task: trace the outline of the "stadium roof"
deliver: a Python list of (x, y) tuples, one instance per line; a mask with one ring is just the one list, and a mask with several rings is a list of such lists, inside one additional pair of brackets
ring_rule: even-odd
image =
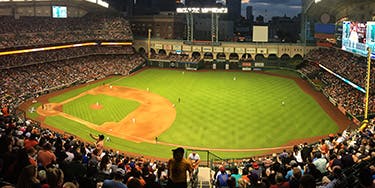
[(109, 7), (108, 3), (101, 0), (58, 0), (60, 1), (52, 0), (0, 0), (0, 7), (21, 6), (46, 6), (57, 5), (74, 6), (79, 7), (86, 10), (97, 11), (108, 11), (107, 7)]
[(372, 20), (375, 15), (375, 0), (308, 0), (305, 8), (304, 6), (304, 11), (307, 15), (311, 17), (320, 18), (323, 14), (327, 14), (334, 17), (336, 20), (333, 21), (338, 21), (344, 18), (347, 18), (347, 20), (365, 21)]

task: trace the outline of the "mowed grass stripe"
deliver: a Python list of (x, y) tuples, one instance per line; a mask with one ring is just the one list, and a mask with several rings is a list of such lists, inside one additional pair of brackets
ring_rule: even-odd
[[(159, 137), (161, 141), (186, 145), (205, 147), (228, 148), (246, 148), (273, 147), (282, 145), (293, 139), (329, 134), (338, 130), (337, 126), (313, 99), (302, 91), (293, 80), (255, 73), (233, 72), (191, 72), (150, 69), (142, 72), (134, 76), (114, 82), (115, 85), (132, 87), (145, 90), (149, 88), (153, 92), (165, 97), (176, 104), (177, 116), (173, 126)], [(267, 139), (264, 135), (268, 135), (272, 140)], [(311, 132), (311, 126), (317, 131)], [(176, 102), (180, 96), (181, 103)], [(284, 100), (285, 105), (281, 105)]]
[(48, 99), (49, 102), (54, 103), (59, 103), (76, 96), (83, 92), (87, 91), (98, 86), (105, 84), (105, 83), (109, 83), (113, 81), (117, 80), (121, 77), (119, 76), (113, 76), (113, 77), (94, 83), (69, 91), (61, 95), (56, 96)]
[[(171, 149), (176, 147), (174, 147), (156, 144), (144, 143), (136, 143), (118, 138), (104, 133), (105, 137), (110, 137), (110, 142), (106, 141), (104, 145), (107, 147), (113, 148), (114, 150), (118, 150), (126, 152), (139, 153), (144, 156), (152, 156), (164, 158), (166, 159), (171, 157)], [(45, 122), (50, 125), (54, 125), (56, 128), (68, 133), (78, 136), (86, 141), (94, 143), (94, 141), (89, 135), (90, 133), (95, 135), (104, 134), (97, 131), (86, 127), (86, 126), (71, 120), (64, 118), (60, 116), (50, 116), (46, 118)], [(261, 153), (262, 152), (240, 152), (234, 153), (222, 152), (218, 152), (214, 151), (213, 153), (223, 158), (235, 158), (246, 157)], [(206, 153), (202, 153), (201, 158), (206, 160)]]
[[(129, 113), (133, 111), (140, 105), (138, 102), (110, 96), (104, 95), (90, 95), (88, 94), (67, 103), (63, 105), (63, 112), (95, 124), (100, 125), (106, 122), (118, 122), (126, 117)], [(97, 102), (101, 107), (102, 105), (102, 109), (94, 109), (90, 106), (96, 105)]]

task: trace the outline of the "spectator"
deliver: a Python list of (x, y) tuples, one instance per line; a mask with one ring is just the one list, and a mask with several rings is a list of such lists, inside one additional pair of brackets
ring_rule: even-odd
[(310, 174), (306, 174), (302, 176), (300, 180), (300, 188), (316, 188), (315, 178), (311, 175)]
[(54, 167), (51, 167), (46, 169), (47, 180), (49, 187), (50, 188), (58, 188), (62, 187), (62, 186), (64, 182), (64, 174), (62, 170), (58, 168)]
[(327, 178), (323, 178), (323, 183), (325, 183), (327, 184), (322, 187), (326, 188), (335, 188), (333, 187), (347, 188), (348, 186), (347, 178), (345, 176), (342, 172), (342, 170), (340, 166), (334, 166), (332, 171), (333, 179), (331, 180)]
[(289, 188), (290, 186), (289, 187), (289, 182), (285, 181), (282, 173), (277, 173), (275, 177), (275, 180), (276, 184), (270, 186), (270, 188)]
[(104, 144), (104, 137), (105, 139), (104, 135), (101, 134), (96, 137), (94, 136), (90, 133), (90, 137), (94, 139), (95, 141), (95, 146), (98, 151), (98, 154), (96, 155), (101, 156), (102, 152), (103, 152)]
[(173, 158), (168, 161), (168, 179), (169, 177), (168, 187), (173, 188), (186, 188), (187, 186), (187, 180), (186, 171), (187, 173), (188, 171), (191, 176), (193, 168), (191, 163), (184, 158), (183, 157), (184, 153), (184, 149), (180, 147), (177, 148), (172, 150), (173, 152)]
[(121, 188), (127, 188), (127, 187), (123, 182), (122, 184), (123, 178), (124, 173), (125, 175), (125, 171), (122, 169), (118, 168), (114, 174), (114, 178), (110, 180), (108, 179), (104, 180), (102, 188), (114, 188), (112, 187)]
[(216, 187), (225, 188), (229, 187), (228, 182), (229, 176), (226, 171), (224, 166), (221, 165), (219, 168), (219, 172), (216, 174), (215, 183)]
[(19, 188), (40, 188), (41, 186), (40, 182), (37, 178), (37, 169), (36, 167), (32, 165), (28, 165), (23, 168), (21, 173), (18, 179), (16, 187)]

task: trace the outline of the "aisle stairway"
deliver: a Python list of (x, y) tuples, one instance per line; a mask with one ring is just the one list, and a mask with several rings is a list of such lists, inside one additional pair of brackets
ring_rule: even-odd
[(199, 167), (198, 181), (194, 186), (190, 183), (190, 179), (189, 182), (189, 184), (188, 182), (190, 188), (211, 188), (213, 187), (211, 183), (211, 178), (209, 177), (213, 176), (214, 173), (210, 168), (206, 167)]

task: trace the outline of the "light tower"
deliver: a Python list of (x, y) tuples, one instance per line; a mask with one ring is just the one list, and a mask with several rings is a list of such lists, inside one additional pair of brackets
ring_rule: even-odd
[(214, 8), (204, 7), (206, 8), (200, 7), (184, 7), (180, 8), (177, 8), (176, 11), (178, 13), (186, 14), (187, 24), (187, 41), (191, 43), (193, 43), (194, 39), (194, 14), (211, 14), (211, 41), (212, 43), (216, 42), (217, 43), (219, 38), (218, 31), (219, 31), (218, 26), (219, 28), (219, 15), (228, 13), (228, 9), (226, 7), (218, 8)]
[(363, 131), (366, 127), (367, 129), (368, 121), (368, 114), (369, 96), (370, 85), (371, 67), (371, 48), (367, 48), (367, 72), (366, 87), (365, 104), (364, 115), (364, 119), (360, 128), (360, 131)]

